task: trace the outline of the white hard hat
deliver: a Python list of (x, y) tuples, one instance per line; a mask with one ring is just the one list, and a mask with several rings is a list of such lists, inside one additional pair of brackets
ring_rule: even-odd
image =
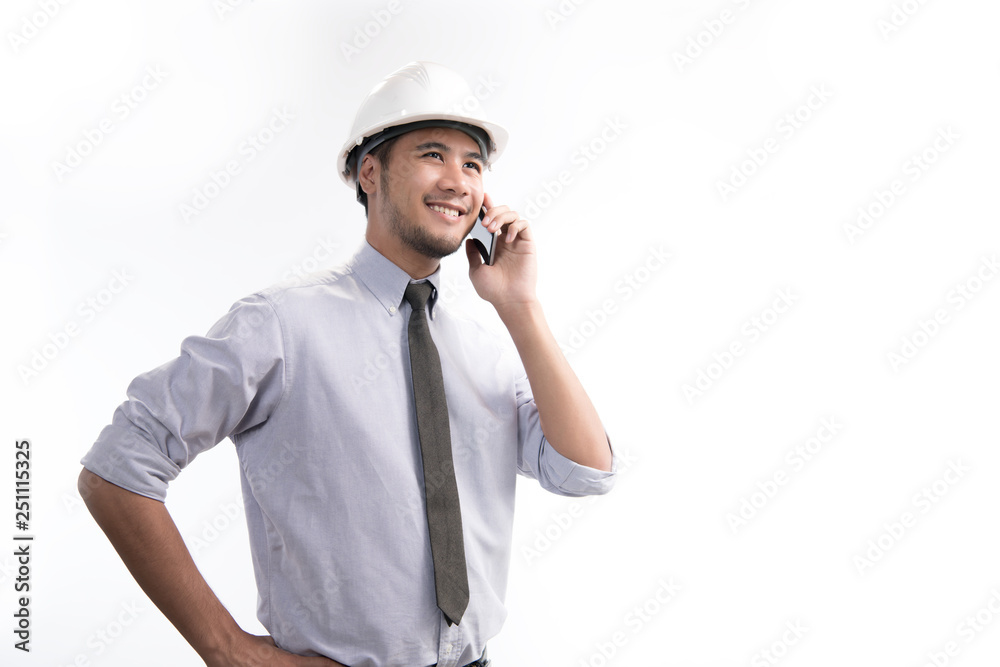
[(505, 129), (487, 120), (473, 91), (462, 76), (449, 68), (433, 62), (420, 61), (410, 63), (391, 74), (375, 86), (361, 104), (353, 122), (349, 139), (344, 145), (338, 157), (338, 170), (342, 179), (348, 186), (355, 187), (356, 166), (367, 152), (383, 141), (411, 130), (431, 126), (455, 127), (464, 131), (476, 140), (489, 164), (498, 158), (507, 143), (508, 134)]

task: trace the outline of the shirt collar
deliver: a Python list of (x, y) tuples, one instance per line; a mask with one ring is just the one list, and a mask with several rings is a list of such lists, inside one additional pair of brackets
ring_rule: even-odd
[(430, 318), (434, 319), (434, 307), (438, 295), (441, 269), (440, 264), (433, 274), (422, 280), (412, 280), (406, 272), (380, 253), (365, 240), (347, 265), (353, 271), (392, 317), (397, 313), (402, 302), (405, 289), (409, 283), (427, 281), (434, 287), (427, 308)]

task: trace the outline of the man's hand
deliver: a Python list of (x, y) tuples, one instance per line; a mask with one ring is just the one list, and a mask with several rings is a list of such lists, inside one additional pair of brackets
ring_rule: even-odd
[(346, 667), (341, 663), (322, 657), (306, 657), (293, 654), (276, 647), (274, 640), (269, 636), (257, 636), (244, 633), (238, 645), (231, 649), (232, 653), (230, 657), (207, 660), (205, 665), (212, 667)]
[(519, 214), (505, 205), (495, 206), (488, 194), (483, 194), (487, 213), (483, 221), (475, 224), (484, 224), (490, 232), (501, 231), (497, 239), (496, 257), (493, 266), (484, 265), (473, 241), (466, 241), (466, 251), (470, 267), (470, 278), (479, 296), (494, 305), (498, 312), (506, 308), (527, 305), (536, 301), (535, 290), (537, 278), (537, 269), (535, 247), (527, 221), (520, 218)]

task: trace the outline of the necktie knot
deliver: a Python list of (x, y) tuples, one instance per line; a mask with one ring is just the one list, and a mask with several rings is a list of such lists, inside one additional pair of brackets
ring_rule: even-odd
[(404, 297), (414, 311), (425, 310), (426, 305), (433, 291), (433, 286), (428, 282), (422, 282), (418, 283), (411, 283), (405, 288)]

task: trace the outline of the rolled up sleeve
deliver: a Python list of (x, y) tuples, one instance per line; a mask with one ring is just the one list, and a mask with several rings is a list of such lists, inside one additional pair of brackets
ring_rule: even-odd
[(110, 482), (144, 496), (164, 501), (168, 484), (199, 454), (226, 438), (263, 423), (281, 400), (285, 381), (284, 348), (281, 327), (272, 305), (261, 296), (255, 295), (240, 301), (203, 336), (192, 336), (184, 340), (178, 357), (134, 379), (127, 389), (127, 400), (116, 409), (111, 424), (103, 429), (97, 440), (81, 462), (87, 469)]
[(611, 471), (600, 470), (576, 463), (556, 451), (546, 439), (542, 431), (538, 411), (526, 376), (521, 368), (515, 382), (517, 402), (518, 438), (518, 473), (537, 480), (543, 488), (555, 494), (574, 497), (605, 494), (613, 487), (617, 473), (617, 458), (612, 447), (612, 462)]

